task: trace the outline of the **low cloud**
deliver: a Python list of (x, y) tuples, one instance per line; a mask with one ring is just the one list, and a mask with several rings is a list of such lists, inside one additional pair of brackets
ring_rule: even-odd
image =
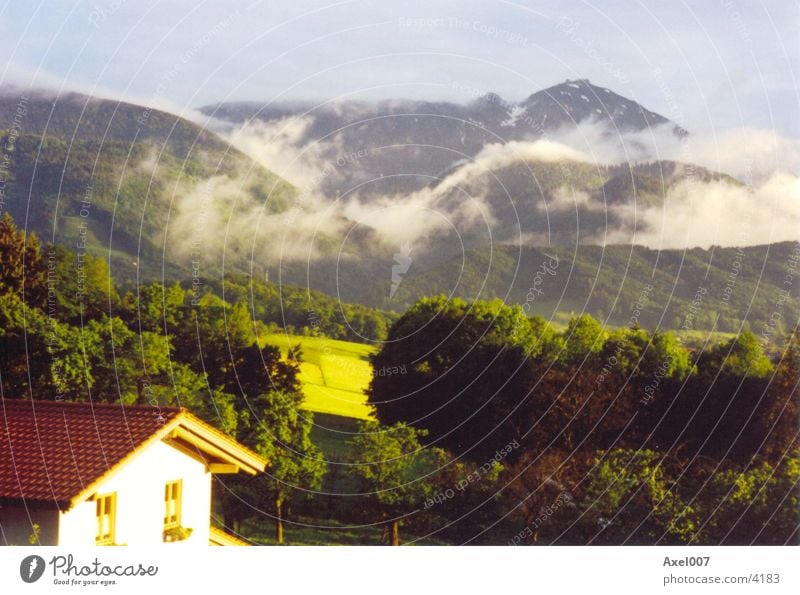
[(755, 186), (735, 185), (725, 181), (708, 182), (700, 184), (680, 183), (667, 192), (661, 207), (637, 208), (631, 203), (613, 206), (608, 209), (622, 225), (601, 237), (592, 237), (592, 243), (635, 244), (664, 249), (720, 246), (729, 247), (799, 240), (800, 236), (800, 180), (789, 174), (777, 172)]
[(724, 132), (716, 136), (701, 136), (696, 143), (697, 162), (705, 167), (730, 174), (746, 184), (764, 181), (772, 176), (776, 172), (788, 172), (796, 175), (800, 173), (800, 141), (783, 137), (774, 131), (749, 128), (741, 128)]
[(312, 116), (290, 116), (273, 121), (249, 120), (229, 133), (228, 138), (229, 142), (257, 162), (307, 192), (317, 192), (327, 165), (337, 148), (335, 138), (326, 142), (303, 142), (313, 124)]
[(776, 172), (800, 173), (800, 140), (787, 138), (774, 131), (745, 127), (714, 133), (692, 134), (682, 137), (674, 134), (673, 125), (669, 123), (635, 132), (620, 133), (609, 128), (607, 124), (594, 120), (586, 120), (573, 127), (565, 128), (552, 135), (552, 139), (582, 152), (588, 156), (587, 162), (599, 164), (615, 164), (662, 160), (698, 165), (713, 171), (730, 175), (746, 184), (763, 182)]
[(540, 212), (547, 213), (557, 213), (581, 211), (598, 212), (604, 211), (607, 208), (603, 202), (592, 197), (590, 193), (585, 191), (575, 189), (565, 185), (557, 188), (547, 200), (537, 203), (536, 207)]
[(267, 265), (282, 261), (313, 260), (326, 255), (320, 251), (331, 235), (342, 236), (346, 221), (329, 213), (325, 204), (313, 203), (307, 196), (304, 203), (297, 201), (288, 209), (275, 213), (266, 208), (270, 201), (259, 203), (240, 177), (214, 176), (189, 187), (179, 190), (176, 196), (173, 216), (170, 222), (168, 242), (174, 256), (184, 262), (199, 262), (220, 264), (223, 260), (237, 264), (254, 259), (258, 264)]
[[(797, 174), (800, 169), (800, 143), (768, 131), (744, 128), (715, 135), (676, 136), (671, 124), (623, 135), (596, 121), (587, 121), (539, 139), (486, 145), (477, 155), (457, 166), (437, 184), (406, 193), (364, 197), (355, 192), (343, 199), (325, 194), (326, 182), (340, 179), (340, 165), (358, 169), (358, 155), (348, 153), (337, 134), (320, 142), (310, 139), (313, 116), (292, 116), (268, 122), (252, 120), (229, 131), (227, 139), (246, 154), (299, 188), (299, 200), (285, 213), (269, 213), (242, 189), (243, 185), (226, 177), (203, 183), (214, 185), (212, 207), (205, 206), (209, 220), (206, 247), (250, 255), (254, 240), (259, 246), (256, 255), (267, 259), (302, 260), (334, 256), (330, 247), (345, 242), (348, 232), (360, 226), (368, 228), (389, 248), (409, 242), (419, 247), (438, 234), (479, 234), (492, 241), (497, 222), (490, 195), (493, 180), (501, 170), (517, 164), (536, 162), (558, 163), (579, 162), (598, 166), (666, 160), (698, 165), (736, 177), (742, 185), (689, 174), (689, 180), (669, 185), (661, 205), (636, 204), (634, 195), (608, 205), (586, 190), (565, 184), (545, 198), (548, 212), (607, 212), (615, 227), (581, 239), (587, 243), (633, 243), (656, 248), (677, 248), (750, 245), (800, 239), (800, 196)], [(180, 246), (190, 243), (195, 216), (208, 189), (200, 186), (179, 199), (174, 239)], [(528, 243), (546, 243), (546, 237), (520, 230)], [(326, 253), (320, 252), (320, 238), (326, 238)], [(544, 204), (538, 202), (534, 208), (541, 212)], [(229, 227), (237, 233), (224, 234)]]
[(471, 160), (456, 169), (435, 186), (427, 187), (409, 194), (385, 196), (364, 201), (356, 197), (349, 200), (343, 205), (343, 215), (355, 221), (362, 222), (375, 230), (393, 246), (408, 242), (423, 243), (432, 233), (452, 231), (462, 233), (472, 230), (486, 233), (487, 239), (491, 239), (493, 226), (497, 223), (488, 200), (489, 184), (498, 171), (515, 164), (536, 161), (554, 162), (586, 160), (586, 155), (567, 146), (547, 140), (541, 140), (534, 142), (514, 142), (487, 145)]

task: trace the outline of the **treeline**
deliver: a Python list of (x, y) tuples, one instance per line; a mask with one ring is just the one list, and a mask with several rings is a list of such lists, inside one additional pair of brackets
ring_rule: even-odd
[(279, 286), (239, 274), (227, 274), (223, 280), (214, 279), (207, 282), (209, 287), (216, 295), (225, 297), (227, 301), (246, 303), (255, 319), (267, 325), (272, 329), (288, 333), (307, 336), (321, 334), (329, 338), (360, 342), (378, 342), (386, 339), (390, 324), (400, 316), (395, 313), (386, 312), (358, 304), (342, 302), (321, 292), (290, 285)]
[(573, 318), (564, 332), (556, 332), (543, 318), (528, 319), (520, 307), (509, 307), (499, 301), (470, 303), (438, 297), (420, 300), (391, 328), (388, 341), (373, 360), (377, 368), (404, 369), (406, 373), (374, 377), (369, 396), (384, 424), (408, 423), (424, 433), (423, 444), (446, 451), (450, 467), (469, 461), (478, 468), (509, 448), (496, 481), (482, 477), (459, 492), (459, 479), (438, 492), (438, 503), (413, 521), (454, 539), (497, 543), (504, 534), (511, 543), (609, 544), (692, 543), (798, 543), (800, 463), (797, 440), (799, 420), (797, 381), (800, 376), (800, 342), (795, 331), (772, 362), (764, 353), (762, 340), (750, 333), (690, 351), (671, 332), (648, 332), (636, 326), (609, 331), (588, 315)]

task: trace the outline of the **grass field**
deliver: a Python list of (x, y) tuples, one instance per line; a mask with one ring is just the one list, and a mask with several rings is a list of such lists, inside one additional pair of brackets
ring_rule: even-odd
[(310, 337), (275, 333), (262, 337), (262, 344), (273, 345), (281, 349), (282, 354), (285, 358), (291, 350), (300, 350), (300, 378), (305, 399), (304, 408), (309, 411), (358, 419), (370, 419), (373, 415), (372, 407), (367, 404), (366, 390), (372, 377), (372, 367), (368, 360), (369, 355), (374, 352), (374, 348), (368, 345), (330, 339), (325, 337)]
[(322, 452), (326, 460), (334, 463), (345, 462), (352, 458), (355, 453), (351, 453), (347, 443), (358, 431), (358, 420), (348, 417), (323, 413), (314, 413), (314, 425), (311, 432), (312, 441)]

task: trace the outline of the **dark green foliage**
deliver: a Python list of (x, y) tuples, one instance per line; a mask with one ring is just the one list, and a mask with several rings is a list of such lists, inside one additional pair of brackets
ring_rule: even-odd
[(762, 344), (752, 332), (746, 331), (729, 341), (715, 345), (708, 350), (701, 354), (698, 365), (707, 381), (717, 377), (731, 377), (742, 378), (746, 377), (763, 378), (773, 372), (773, 365), (764, 353)]
[(459, 300), (448, 300), (442, 296), (422, 299), (394, 324), (383, 348), (373, 359), (374, 369), (398, 369), (406, 372), (374, 377), (369, 390), (370, 403), (375, 403), (380, 421), (389, 425), (402, 421), (429, 432), (427, 443), (450, 449), (473, 460), (482, 458), (521, 435), (517, 416), (507, 417), (524, 402), (531, 379), (529, 366), (524, 365), (529, 355), (537, 355), (543, 347), (520, 307), (511, 308), (498, 301), (469, 303)]
[(227, 300), (241, 302), (247, 304), (253, 318), (268, 325), (285, 329), (290, 334), (312, 335), (320, 334), (331, 338), (359, 342), (377, 342), (386, 339), (389, 325), (398, 316), (365, 306), (343, 302), (326, 294), (291, 285), (277, 285), (239, 274), (225, 275), (224, 281), (210, 280), (207, 285), (218, 295), (225, 295)]
[(446, 460), (446, 453), (438, 448), (424, 448), (420, 441), (427, 434), (403, 423), (384, 427), (375, 422), (363, 422), (359, 428), (359, 434), (351, 440), (352, 449), (359, 454), (353, 472), (362, 482), (362, 493), (368, 494), (378, 514), (373, 522), (384, 527), (383, 544), (399, 545), (399, 528), (403, 517), (416, 511), (435, 490), (435, 474)]
[(45, 302), (47, 293), (45, 265), (42, 258), (40, 243), (35, 233), (28, 234), (23, 230), (18, 229), (10, 214), (6, 212), (0, 219), (0, 293), (15, 293), (29, 305), (35, 307), (43, 307)]
[(797, 489), (800, 478), (800, 451), (794, 451), (775, 465), (765, 461), (748, 465), (730, 467), (708, 476), (708, 480), (696, 495), (690, 510), (694, 519), (693, 534), (688, 542), (721, 545), (750, 545), (754, 543), (774, 545), (797, 544), (797, 529), (800, 522), (800, 494)]

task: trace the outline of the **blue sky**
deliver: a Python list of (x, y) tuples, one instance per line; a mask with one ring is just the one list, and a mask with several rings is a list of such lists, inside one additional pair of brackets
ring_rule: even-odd
[(767, 3), (726, 0), (685, 3), (664, 1), (595, 3), (574, 1), (513, 2), (497, 1), (340, 1), (279, 0), (230, 2), (115, 0), (25, 2), (0, 0), (0, 82), (71, 89), (188, 109), (217, 101), (248, 99), (259, 100), (353, 98), (424, 98), (463, 101), (490, 90), (517, 101), (536, 91), (569, 78), (588, 78), (682, 123), (692, 131), (714, 131), (746, 126), (774, 129), (791, 138), (800, 138), (798, 80), (800, 5), (792, 1)]

